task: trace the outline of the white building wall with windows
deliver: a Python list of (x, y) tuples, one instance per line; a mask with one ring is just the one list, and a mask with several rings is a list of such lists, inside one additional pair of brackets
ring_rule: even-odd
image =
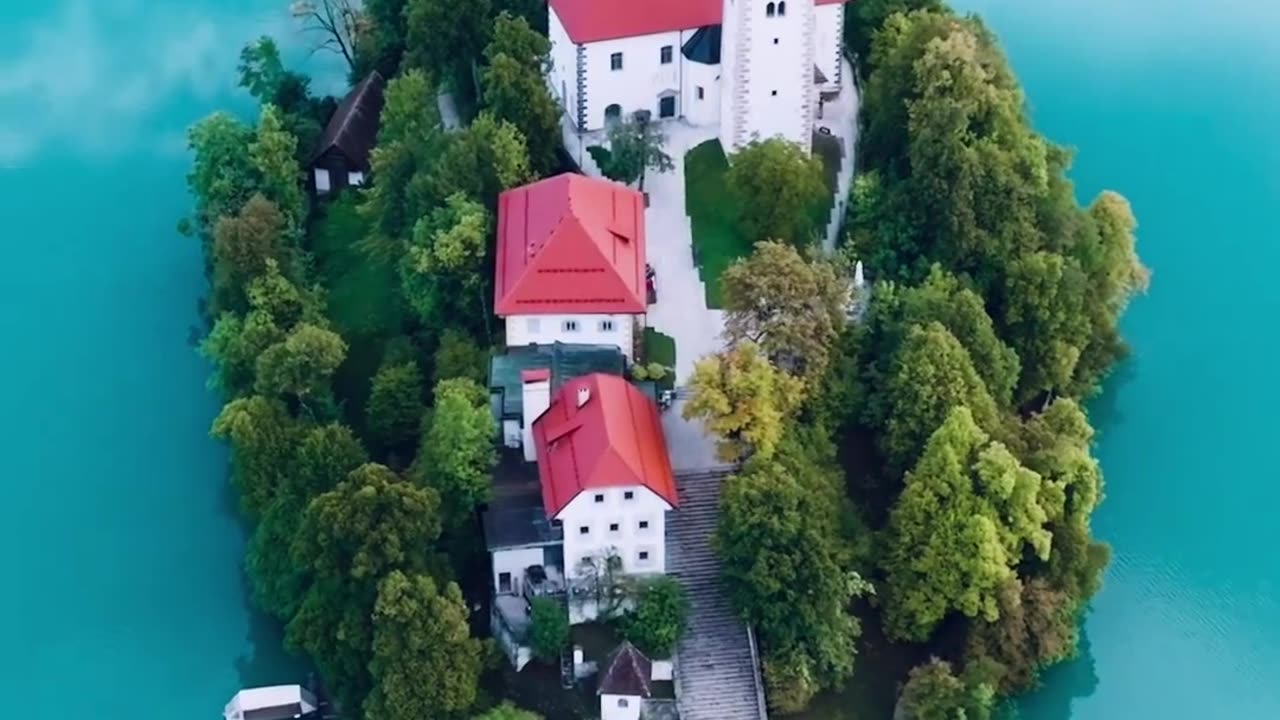
[(520, 548), (509, 548), (492, 551), (493, 575), (493, 587), (497, 593), (520, 594), (524, 571), (531, 566), (544, 564), (545, 550), (540, 546)]
[[(615, 488), (586, 489), (575, 498), (555, 517), (562, 523), (565, 571), (571, 582), (579, 576), (579, 568), (585, 558), (595, 561), (615, 554), (621, 561), (621, 572), (632, 575), (653, 575), (665, 573), (665, 516), (670, 507), (665, 500), (645, 486), (624, 486)], [(589, 603), (571, 603), (571, 620), (576, 623), (595, 619), (595, 608)]]
[(526, 346), (532, 344), (549, 344), (557, 342), (583, 344), (616, 345), (628, 360), (632, 360), (635, 334), (638, 323), (636, 316), (625, 314), (587, 314), (565, 315), (548, 314), (544, 315), (516, 315), (505, 318), (507, 347)]
[(551, 63), (548, 79), (554, 97), (559, 99), (566, 114), (576, 127), (578, 121), (576, 110), (578, 98), (577, 71), (579, 46), (573, 43), (554, 9), (548, 7), (548, 35), (551, 45), (550, 59)]
[(843, 53), (843, 27), (845, 6), (842, 4), (815, 6), (816, 31), (815, 63), (828, 80), (827, 86), (834, 90), (839, 90)]
[[(815, 97), (813, 75), (817, 29), (814, 0), (725, 0), (722, 49), (723, 83), (721, 142), (726, 152), (731, 152), (756, 139), (781, 137), (808, 149), (811, 145)], [(732, 46), (732, 58), (725, 52)]]
[[(606, 115), (616, 110), (621, 118), (639, 110), (648, 110), (655, 119), (680, 116), (681, 65), (686, 64), (680, 49), (689, 33), (681, 31), (594, 42), (585, 46), (585, 79), (588, 90), (585, 105), (586, 130), (606, 128)], [(667, 101), (664, 115), (663, 98), (671, 98)]]
[(605, 694), (600, 694), (600, 702), (601, 720), (640, 720), (643, 700), (640, 696)]
[(684, 111), (684, 116), (690, 124), (702, 126), (713, 126), (719, 123), (720, 117), (721, 66), (689, 61), (685, 61), (683, 68), (683, 99), (681, 105)]

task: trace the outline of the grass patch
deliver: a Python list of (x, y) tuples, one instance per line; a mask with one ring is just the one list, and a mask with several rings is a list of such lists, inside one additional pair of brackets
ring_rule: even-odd
[(671, 389), (674, 385), (674, 379), (677, 355), (674, 338), (659, 332), (650, 327), (645, 327), (643, 333), (643, 356), (646, 363), (660, 363), (671, 370), (663, 380), (656, 382), (660, 389)]
[(348, 357), (335, 375), (335, 393), (345, 406), (348, 418), (357, 429), (362, 429), (362, 414), (370, 379), (380, 365), (387, 340), (402, 333), (404, 310), (399, 292), (399, 276), (393, 264), (383, 259), (371, 257), (363, 250), (361, 241), (369, 234), (368, 221), (359, 213), (356, 193), (348, 192), (327, 205), (311, 234), (318, 278), (327, 290), (327, 313), (334, 326), (349, 345)]
[(751, 243), (739, 231), (740, 205), (730, 192), (725, 178), (729, 165), (719, 140), (712, 140), (694, 147), (685, 157), (686, 207), (691, 220), (694, 259), (706, 288), (706, 298), (709, 308), (721, 308), (720, 275), (737, 259), (751, 253)]

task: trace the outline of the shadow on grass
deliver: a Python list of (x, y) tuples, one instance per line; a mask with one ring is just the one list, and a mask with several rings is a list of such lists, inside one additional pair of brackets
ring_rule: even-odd
[(685, 159), (686, 211), (691, 219), (694, 260), (699, 269), (699, 275), (705, 284), (707, 305), (712, 308), (721, 308), (720, 275), (736, 260), (751, 253), (751, 243), (739, 231), (740, 204), (729, 190), (726, 175), (729, 165), (719, 140), (711, 140), (698, 145), (688, 152)]

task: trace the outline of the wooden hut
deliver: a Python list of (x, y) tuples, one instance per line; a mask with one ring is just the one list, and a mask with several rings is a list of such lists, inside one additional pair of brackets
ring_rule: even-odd
[(311, 187), (319, 197), (349, 186), (360, 186), (366, 183), (370, 170), (370, 154), (376, 142), (384, 99), (385, 81), (379, 73), (374, 71), (350, 91), (340, 104), (327, 126), (309, 164)]

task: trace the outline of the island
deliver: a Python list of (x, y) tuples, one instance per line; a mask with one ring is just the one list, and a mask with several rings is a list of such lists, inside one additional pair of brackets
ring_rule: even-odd
[(225, 404), (210, 432), (230, 447), (233, 487), (252, 530), (244, 565), (258, 606), (284, 625), (287, 645), (318, 669), (317, 687), (247, 688), (227, 705), (227, 718), (265, 717), (757, 720), (796, 713), (857, 679), (860, 717), (990, 718), (1000, 698), (1033, 688), (1041, 670), (1075, 654), (1080, 613), (1099, 588), (1110, 550), (1091, 536), (1090, 516), (1104, 495), (1084, 401), (1127, 350), (1116, 326), (1130, 296), (1147, 288), (1127, 201), (1107, 191), (1082, 208), (1066, 175), (1071, 155), (1031, 128), (1023, 94), (991, 32), (934, 0), (368, 0), (295, 3), (297, 20), (348, 63), (352, 88), (343, 99), (316, 97), (266, 36), (241, 52), (241, 85), (261, 103), (256, 123), (218, 112), (191, 128), (193, 214), (181, 227), (203, 246), (209, 283), (202, 348)]

